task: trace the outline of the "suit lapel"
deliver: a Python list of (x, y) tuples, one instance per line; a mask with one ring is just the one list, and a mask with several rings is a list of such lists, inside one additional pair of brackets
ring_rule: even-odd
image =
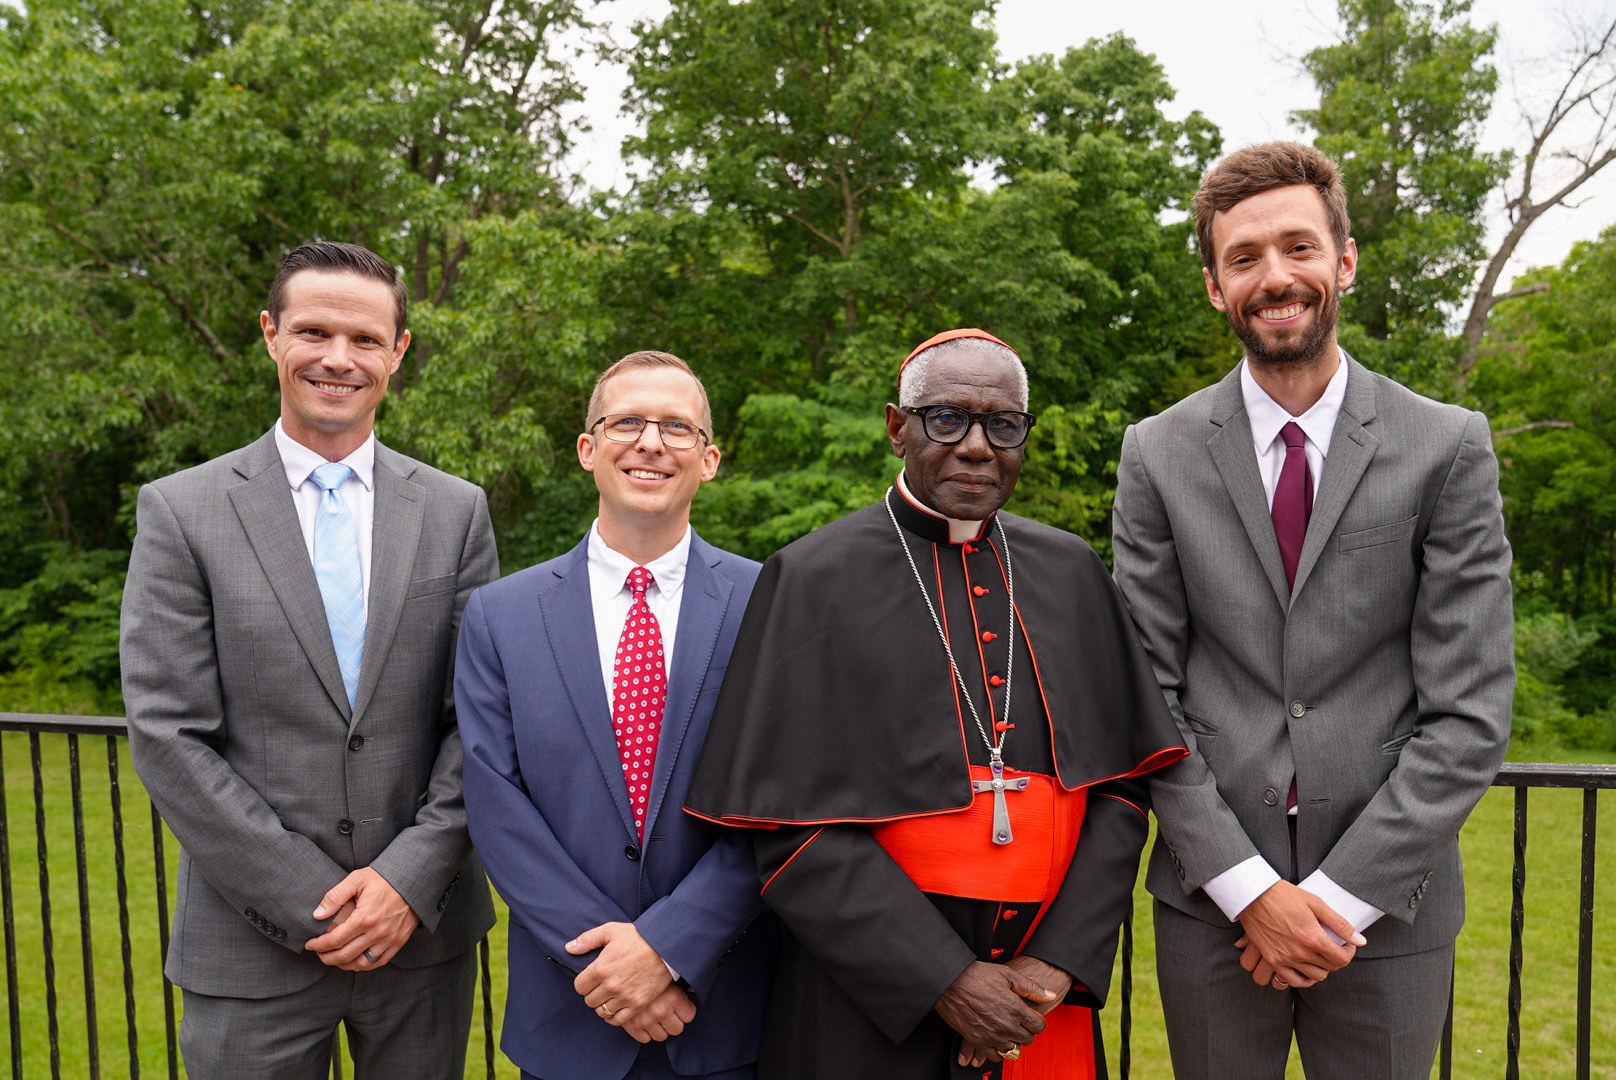
[(1218, 428), (1207, 444), (1209, 451), (1277, 599), (1283, 609), (1289, 609), (1291, 590), (1287, 583), (1264, 487), (1258, 467), (1248, 417), (1245, 411), (1238, 367), (1218, 385), (1209, 419)]
[(413, 569), (424, 518), (424, 489), (407, 477), (414, 469), (413, 463), (377, 444), (375, 450), (372, 544), (364, 658), (351, 725), (362, 715), (376, 688), (397, 630)]
[(272, 431), (251, 446), (251, 453), (236, 469), (246, 481), (229, 489), (229, 497), (251, 547), (310, 664), (342, 716), (348, 715), (349, 707), (322, 600)]
[(547, 637), (574, 715), (597, 762), (607, 790), (619, 812), (624, 829), (631, 838), (636, 837), (619, 747), (612, 727), (611, 706), (604, 682), (598, 648), (588, 573), (587, 539), (572, 550), (565, 562), (552, 571), (558, 579), (551, 587), (541, 589), (537, 598)]
[(1295, 592), (1299, 592), (1325, 549), (1346, 506), (1378, 448), (1378, 438), (1366, 427), (1375, 419), (1375, 397), (1371, 374), (1362, 365), (1347, 357), (1349, 368), (1345, 397), (1334, 428), (1330, 448), (1316, 492), (1303, 549), (1298, 562)]
[(651, 835), (694, 713), (694, 707), (705, 682), (734, 584), (716, 573), (716, 550), (692, 533), (676, 639), (675, 663), (669, 672), (669, 686), (656, 759), (646, 833)]

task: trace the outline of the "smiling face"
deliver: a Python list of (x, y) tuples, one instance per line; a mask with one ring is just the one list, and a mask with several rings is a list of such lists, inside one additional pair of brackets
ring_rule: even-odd
[(1355, 243), (1349, 238), (1343, 251), (1336, 251), (1323, 198), (1312, 185), (1293, 185), (1266, 190), (1214, 215), (1211, 231), (1215, 271), (1204, 271), (1209, 297), (1217, 309), (1224, 312), (1255, 367), (1274, 367), (1333, 361), (1337, 353), (1336, 333), (1340, 292), (1355, 280), (1357, 257)]
[[(632, 556), (652, 550), (651, 556), (637, 559), (643, 564), (677, 542), (688, 523), (691, 504), (700, 485), (716, 476), (721, 455), (717, 447), (705, 439), (689, 450), (665, 447), (656, 423), (647, 423), (638, 440), (629, 444), (605, 438), (598, 426), (578, 437), (577, 449), (581, 467), (593, 473), (600, 500), (600, 526), (602, 537), (616, 550)], [(632, 414), (653, 421), (678, 419), (702, 427), (703, 400), (699, 386), (686, 371), (666, 366), (633, 366), (611, 376), (601, 387), (600, 415)], [(652, 551), (666, 541), (667, 547)]]
[(339, 460), (357, 449), (372, 432), (377, 408), (385, 393), (390, 376), (397, 371), (411, 339), (407, 329), (395, 339), (395, 300), (388, 284), (354, 274), (303, 270), (285, 283), (285, 303), (277, 321), (264, 311), (260, 319), (266, 346), (277, 367), (281, 394), (283, 428), (291, 438), (332, 460)]
[[(1007, 450), (990, 445), (980, 424), (973, 424), (964, 439), (952, 446), (934, 442), (925, 434), (922, 418), (887, 405), (887, 425), (893, 452), (904, 460), (904, 476), (911, 493), (936, 512), (955, 519), (981, 521), (1004, 505), (1014, 491), (1022, 464), (1025, 445)], [(1019, 410), (1025, 406), (1018, 396), (1018, 376), (1011, 362), (993, 355), (948, 349), (931, 361), (924, 401), (917, 404), (952, 404), (971, 411)]]

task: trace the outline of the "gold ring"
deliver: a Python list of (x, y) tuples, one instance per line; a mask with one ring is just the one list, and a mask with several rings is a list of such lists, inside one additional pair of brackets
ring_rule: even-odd
[(1017, 1060), (1020, 1056), (1023, 1049), (1019, 1046), (1013, 1046), (1012, 1048), (1002, 1053), (1001, 1056), (1004, 1060)]
[(615, 1015), (615, 1010), (607, 1008), (604, 1003), (598, 1010), (601, 1016), (608, 1019)]

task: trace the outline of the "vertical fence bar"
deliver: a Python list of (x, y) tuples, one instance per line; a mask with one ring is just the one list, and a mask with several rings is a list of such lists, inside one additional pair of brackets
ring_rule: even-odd
[(1441, 1040), (1439, 1060), (1439, 1080), (1452, 1080), (1452, 1051), (1457, 969), (1455, 952), (1454, 962), (1450, 971), (1450, 984), (1447, 1011)]
[(1520, 1018), (1522, 1002), (1522, 987), (1521, 983), (1525, 913), (1524, 902), (1526, 878), (1525, 863), (1527, 843), (1528, 788), (1518, 785), (1515, 789), (1512, 900), (1510, 930), (1508, 1009), (1506, 1080), (1520, 1080), (1519, 1064), (1520, 1046)]
[(495, 1045), (493, 1033), (493, 1013), (490, 946), (488, 937), (485, 933), (479, 944), (480, 981), (483, 1000), (483, 1007), (482, 1011), (486, 1073), (487, 1080), (496, 1080), (496, 1068)]
[(1134, 948), (1133, 927), (1134, 919), (1130, 901), (1130, 910), (1123, 921), (1121, 946), (1122, 957), (1121, 1006), (1119, 1020), (1119, 1080), (1130, 1080), (1131, 1068), (1131, 1038), (1133, 985), (1132, 968)]
[(109, 802), (111, 811), (120, 931), (121, 954), (130, 1075), (130, 1080), (140, 1080), (136, 999), (133, 970), (131, 931), (119, 770), (119, 738), (110, 734), (106, 737), (108, 756)]
[[(166, 885), (166, 861), (162, 822), (155, 805), (149, 803), (153, 842), (155, 889), (159, 930), (159, 954), (157, 958), (159, 970), (163, 970), (169, 946), (169, 915)], [(164, 972), (163, 996), (168, 1074), (169, 1080), (178, 1080), (178, 1066), (179, 1058), (177, 1050), (174, 987)]]
[(52, 1080), (60, 1080), (61, 1070), (53, 931), (51, 913), (43, 773), (39, 732), (30, 732), (30, 752), (35, 804), (35, 819), (41, 905), (41, 928), (47, 1003), (49, 1046)]
[(1578, 947), (1577, 1008), (1577, 1044), (1576, 1073), (1578, 1080), (1589, 1080), (1591, 1064), (1591, 1025), (1592, 957), (1594, 930), (1594, 901), (1597, 824), (1597, 789), (1589, 788), (1583, 791), (1583, 815), (1581, 869), (1581, 887)]
[(70, 784), (74, 829), (74, 844), (80, 928), (81, 958), (84, 981), (86, 1044), (90, 1080), (99, 1080), (100, 1074), (92, 926), (87, 863), (87, 843), (83, 805), (83, 793), (79, 738), (75, 732), (68, 735)]
[(17, 953), (15, 915), (12, 889), (11, 854), (9, 835), (9, 815), (6, 791), (3, 746), (4, 740), (0, 737), (0, 904), (3, 908), (4, 938), (8, 1004), (10, 1055), (12, 1080), (23, 1080), (20, 1020), (20, 999), (17, 966)]

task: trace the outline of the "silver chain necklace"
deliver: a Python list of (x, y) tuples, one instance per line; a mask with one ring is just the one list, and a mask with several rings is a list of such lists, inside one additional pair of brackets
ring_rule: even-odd
[(990, 755), (991, 780), (971, 782), (974, 793), (993, 792), (994, 798), (993, 843), (1002, 845), (1011, 843), (1013, 839), (1005, 791), (1023, 791), (1030, 785), (1027, 778), (1005, 780), (1002, 753), (1004, 743), (1008, 736), (1013, 669), (1016, 615), (1012, 563), (1008, 542), (1001, 521), (994, 517), (1003, 554), (1009, 606), (1008, 654), (1002, 715), (1007, 726), (996, 743), (987, 733), (957, 664), (948, 639), (891, 504), (893, 488), (889, 487), (884, 504), (946, 655), (954, 680)]

